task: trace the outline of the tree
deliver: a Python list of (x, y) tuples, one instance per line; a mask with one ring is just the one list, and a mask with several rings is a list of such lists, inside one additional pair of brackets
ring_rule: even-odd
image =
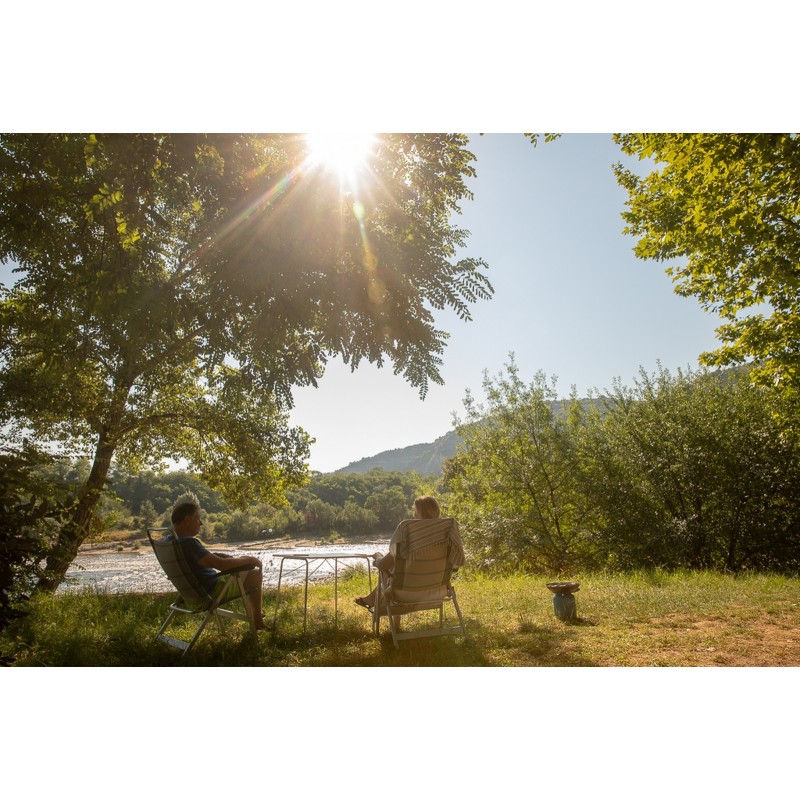
[(463, 180), (474, 172), (463, 135), (398, 135), (380, 139), (363, 183), (344, 191), (337, 177), (308, 163), (303, 138), (285, 135), (7, 135), (0, 136), (0, 259), (19, 265), (19, 280), (0, 295), (0, 429), (9, 438), (25, 434), (92, 457), (92, 466), (75, 510), (49, 554), (42, 589), (55, 589), (85, 538), (113, 462), (130, 472), (181, 456), (232, 504), (254, 499), (281, 503), (285, 490), (307, 479), (308, 434), (287, 424), (293, 385), (314, 384), (330, 355), (338, 354), (355, 369), (363, 359), (381, 365), (388, 359), (424, 395), (431, 381), (441, 382), (438, 370), (447, 334), (435, 327), (433, 309), (450, 308), (467, 320), (471, 303), (492, 294), (480, 259), (454, 259), (467, 234), (450, 222), (460, 200), (470, 195)]
[(159, 514), (150, 500), (146, 500), (141, 503), (139, 510), (140, 522), (141, 527), (145, 532), (149, 528), (155, 527), (159, 519)]
[(614, 136), (625, 154), (651, 160), (654, 169), (643, 178), (618, 164), (615, 169), (618, 181), (629, 193), (626, 232), (640, 237), (634, 251), (639, 258), (676, 261), (667, 270), (675, 282), (675, 291), (682, 296), (696, 296), (705, 309), (718, 313), (726, 321), (716, 330), (722, 346), (702, 356), (702, 362), (713, 367), (756, 361), (755, 378), (767, 383), (778, 383), (795, 394), (800, 388), (800, 297), (798, 273), (800, 262), (800, 139), (797, 134), (627, 134)]
[(393, 531), (400, 521), (411, 516), (410, 506), (412, 502), (400, 486), (392, 486), (376, 492), (368, 497), (364, 505), (365, 508), (375, 513), (379, 524), (384, 531)]
[(306, 525), (309, 530), (325, 530), (335, 527), (337, 514), (339, 509), (334, 505), (317, 498), (307, 504), (304, 510)]
[(196, 475), (180, 470), (172, 470), (159, 475), (148, 469), (132, 475), (126, 474), (114, 469), (110, 474), (108, 483), (110, 488), (127, 506), (132, 514), (141, 514), (140, 507), (146, 501), (150, 501), (159, 513), (175, 504), (175, 498), (184, 493), (191, 492), (198, 498), (199, 505), (207, 512), (212, 513), (226, 510), (227, 506), (222, 500), (218, 493), (211, 490), (207, 484)]
[(379, 523), (378, 516), (371, 510), (362, 508), (352, 501), (346, 501), (340, 510), (339, 508), (336, 515), (335, 524), (336, 528), (355, 534), (374, 532)]
[(578, 401), (558, 401), (555, 380), (550, 381), (539, 371), (530, 384), (523, 383), (512, 355), (504, 373), (493, 379), (485, 374), (483, 385), (487, 405), (477, 404), (469, 392), (465, 400), (466, 420), (458, 422), (457, 430), (463, 441), (460, 452), (446, 464), (444, 482), (450, 492), (447, 511), (458, 517), (472, 561), (480, 565), (554, 571), (558, 573), (585, 563), (589, 555), (592, 509), (584, 500), (578, 478), (574, 428), (580, 424), (581, 410)]

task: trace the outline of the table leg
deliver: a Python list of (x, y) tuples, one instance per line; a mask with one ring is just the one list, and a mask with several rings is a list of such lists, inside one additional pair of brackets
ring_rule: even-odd
[(278, 609), (282, 577), (282, 573), (285, 559), (281, 559), (279, 574), (279, 579), (277, 589), (275, 610), (273, 622), (273, 635), (276, 629)]
[(307, 599), (308, 591), (309, 569), (309, 560), (305, 559), (305, 579), (304, 602), (304, 635), (307, 630)]

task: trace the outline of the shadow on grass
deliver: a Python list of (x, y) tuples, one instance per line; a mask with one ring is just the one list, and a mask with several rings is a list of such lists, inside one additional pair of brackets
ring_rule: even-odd
[(581, 650), (580, 629), (584, 627), (592, 627), (596, 624), (589, 620), (579, 618), (575, 620), (543, 624), (539, 622), (523, 619), (515, 628), (498, 631), (491, 630), (486, 635), (491, 638), (491, 648), (503, 658), (501, 665), (555, 667), (575, 667), (597, 666), (596, 662), (584, 655)]
[[(373, 667), (589, 666), (593, 663), (581, 654), (580, 630), (595, 623), (583, 618), (567, 624), (535, 617), (497, 619), (466, 614), (467, 637), (455, 635), (403, 640), (395, 648), (385, 619), (379, 637), (374, 636), (369, 616), (340, 604), (337, 625), (331, 601), (309, 603), (308, 627), (304, 632), (302, 592), (282, 593), (276, 628), (254, 637), (245, 623), (228, 620), (222, 632), (210, 622), (188, 656), (154, 639), (175, 595), (100, 596), (88, 594), (66, 598), (40, 598), (34, 605), (31, 616), (19, 621), (0, 638), (0, 650), (13, 656), (19, 666), (139, 666)], [(198, 624), (196, 619), (177, 626), (173, 635), (189, 639)], [(275, 606), (274, 593), (265, 593), (266, 622), (272, 628)]]

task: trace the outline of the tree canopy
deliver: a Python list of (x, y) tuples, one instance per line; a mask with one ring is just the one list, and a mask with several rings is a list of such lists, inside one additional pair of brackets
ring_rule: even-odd
[(671, 261), (668, 269), (679, 295), (697, 297), (705, 309), (719, 313), (725, 322), (716, 330), (722, 346), (701, 358), (708, 365), (728, 365), (753, 360), (757, 367), (754, 376), (796, 392), (800, 389), (800, 161), (800, 138), (795, 134), (619, 134), (614, 137), (624, 153), (652, 162), (653, 170), (643, 177), (617, 164), (616, 177), (629, 194), (626, 232), (640, 237), (634, 252), (641, 258)]
[(451, 223), (460, 201), (470, 195), (464, 179), (475, 173), (464, 135), (393, 135), (380, 138), (359, 183), (349, 186), (308, 160), (303, 137), (290, 135), (188, 134), (10, 134), (0, 136), (0, 259), (17, 263), (19, 279), (0, 294), (0, 422), (6, 435), (56, 441), (94, 459), (77, 511), (47, 563), (56, 586), (82, 541), (113, 459), (130, 470), (180, 456), (235, 503), (257, 496), (272, 502), (306, 479), (309, 436), (288, 424), (292, 386), (314, 384), (333, 353), (355, 368), (363, 359), (381, 365), (387, 360), (424, 396), (431, 382), (441, 382), (438, 369), (448, 334), (436, 328), (433, 310), (449, 308), (469, 320), (471, 303), (492, 295), (481, 259), (456, 259), (467, 233)]

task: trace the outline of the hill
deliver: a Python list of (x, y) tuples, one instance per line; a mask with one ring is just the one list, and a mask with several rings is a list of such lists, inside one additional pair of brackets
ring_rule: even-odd
[(338, 473), (360, 473), (381, 467), (387, 471), (415, 471), (422, 475), (436, 474), (440, 476), (443, 459), (454, 456), (457, 444), (462, 440), (455, 431), (451, 431), (430, 443), (415, 444), (407, 447), (384, 451), (376, 455), (355, 461), (336, 471)]
[[(423, 443), (386, 451), (353, 462), (333, 473), (361, 473), (380, 468), (390, 471), (415, 471), (422, 475), (441, 475), (442, 461), (454, 455), (458, 444), (462, 441), (461, 437), (453, 430), (431, 443)], [(570, 401), (563, 399), (548, 402), (556, 414), (566, 413)], [(601, 404), (602, 398), (584, 399), (579, 400), (586, 411), (589, 406)]]

